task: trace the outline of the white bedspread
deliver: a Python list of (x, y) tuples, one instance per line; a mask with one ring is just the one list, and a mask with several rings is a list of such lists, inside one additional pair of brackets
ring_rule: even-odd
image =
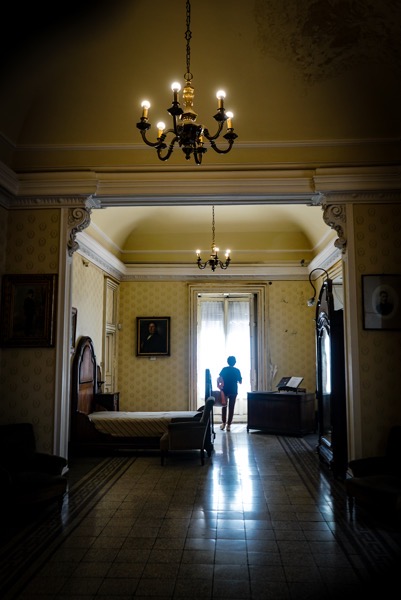
[(89, 414), (88, 417), (98, 431), (117, 437), (161, 437), (167, 430), (169, 422), (174, 418), (185, 418), (189, 420), (200, 413), (196, 411), (175, 411), (157, 412), (153, 411), (147, 412), (100, 411)]

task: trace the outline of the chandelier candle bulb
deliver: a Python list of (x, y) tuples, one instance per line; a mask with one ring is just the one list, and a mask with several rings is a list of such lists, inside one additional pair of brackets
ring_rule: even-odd
[(179, 102), (178, 101), (178, 93), (181, 89), (181, 85), (177, 82), (174, 82), (171, 87), (174, 96), (173, 101), (175, 103)]
[(224, 109), (224, 99), (226, 95), (224, 91), (223, 90), (219, 90), (216, 95), (218, 100), (218, 109)]
[(234, 116), (234, 115), (231, 111), (227, 111), (226, 116), (227, 114), (227, 127), (228, 129), (232, 129), (232, 120)]
[(142, 117), (143, 119), (147, 119), (148, 117), (148, 111), (150, 107), (150, 102), (146, 100), (145, 100), (141, 103), (142, 111)]
[(157, 124), (158, 134), (157, 134), (159, 139), (161, 137), (164, 131), (165, 127), (165, 123), (163, 122), (158, 122)]

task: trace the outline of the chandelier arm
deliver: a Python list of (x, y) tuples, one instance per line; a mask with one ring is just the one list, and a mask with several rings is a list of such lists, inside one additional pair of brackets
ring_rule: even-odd
[(206, 139), (211, 142), (212, 140), (216, 140), (220, 135), (224, 124), (224, 121), (220, 122), (219, 123), (218, 128), (216, 133), (212, 136), (211, 134), (210, 136), (209, 130), (205, 128), (203, 131), (203, 134)]
[(232, 140), (228, 140), (228, 144), (229, 144), (228, 148), (224, 149), (224, 150), (217, 147), (216, 143), (212, 140), (211, 139), (210, 143), (213, 150), (220, 154), (225, 154), (229, 153), (233, 145), (234, 141)]
[(175, 144), (178, 140), (178, 136), (175, 136), (172, 140), (168, 147), (167, 151), (165, 155), (162, 155), (162, 150), (166, 149), (168, 145), (164, 144), (163, 143), (163, 147), (161, 147), (157, 148), (157, 153), (158, 157), (161, 161), (165, 161), (169, 159), (173, 151)]
[(140, 132), (143, 140), (147, 145), (153, 147), (157, 149), (163, 146), (166, 147), (164, 143), (163, 145), (163, 140), (162, 138), (158, 138), (156, 142), (152, 142), (147, 139), (146, 136), (146, 130), (141, 130)]

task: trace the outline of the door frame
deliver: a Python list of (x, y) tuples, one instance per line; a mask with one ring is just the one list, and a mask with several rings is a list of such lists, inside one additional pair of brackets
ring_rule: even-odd
[(256, 332), (255, 347), (256, 355), (253, 362), (256, 366), (256, 373), (251, 373), (251, 379), (253, 391), (271, 388), (270, 373), (270, 356), (267, 341), (267, 332), (268, 296), (267, 291), (268, 283), (249, 283), (222, 282), (217, 284), (204, 282), (206, 283), (189, 284), (189, 359), (189, 388), (188, 393), (190, 410), (196, 410), (197, 400), (197, 328), (198, 316), (197, 312), (199, 294), (211, 294), (224, 293), (229, 294), (242, 293), (253, 294), (256, 299), (256, 309), (254, 313), (254, 328)]

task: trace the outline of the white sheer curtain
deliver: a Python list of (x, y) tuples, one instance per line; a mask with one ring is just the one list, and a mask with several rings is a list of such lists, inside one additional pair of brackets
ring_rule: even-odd
[(224, 301), (201, 301), (198, 306), (198, 347), (197, 351), (198, 357), (198, 404), (203, 403), (205, 390), (204, 385), (205, 378), (204, 375), (206, 368), (210, 369), (213, 389), (217, 389), (217, 381), (218, 373), (222, 367), (217, 368), (221, 363), (224, 367), (225, 345), (224, 316)]
[(250, 378), (251, 369), (250, 352), (250, 318), (249, 301), (230, 301), (228, 304), (228, 317), (226, 343), (226, 358), (230, 355), (235, 355), (237, 362), (236, 366), (241, 370), (243, 382), (238, 389), (238, 399), (247, 399), (247, 391), (251, 391)]
[[(211, 373), (213, 389), (217, 389), (217, 378), (220, 371), (227, 363), (228, 355), (234, 355), (238, 361), (236, 366), (240, 369), (243, 379), (243, 384), (239, 386), (239, 399), (247, 399), (247, 392), (251, 390), (250, 383), (251, 364), (250, 353), (250, 308), (249, 299), (239, 300), (229, 298), (217, 299), (211, 300), (201, 300), (198, 304), (198, 345), (197, 349), (198, 357), (198, 405), (204, 403), (205, 385), (205, 369), (209, 369)], [(244, 412), (244, 407), (238, 404), (238, 412)]]

